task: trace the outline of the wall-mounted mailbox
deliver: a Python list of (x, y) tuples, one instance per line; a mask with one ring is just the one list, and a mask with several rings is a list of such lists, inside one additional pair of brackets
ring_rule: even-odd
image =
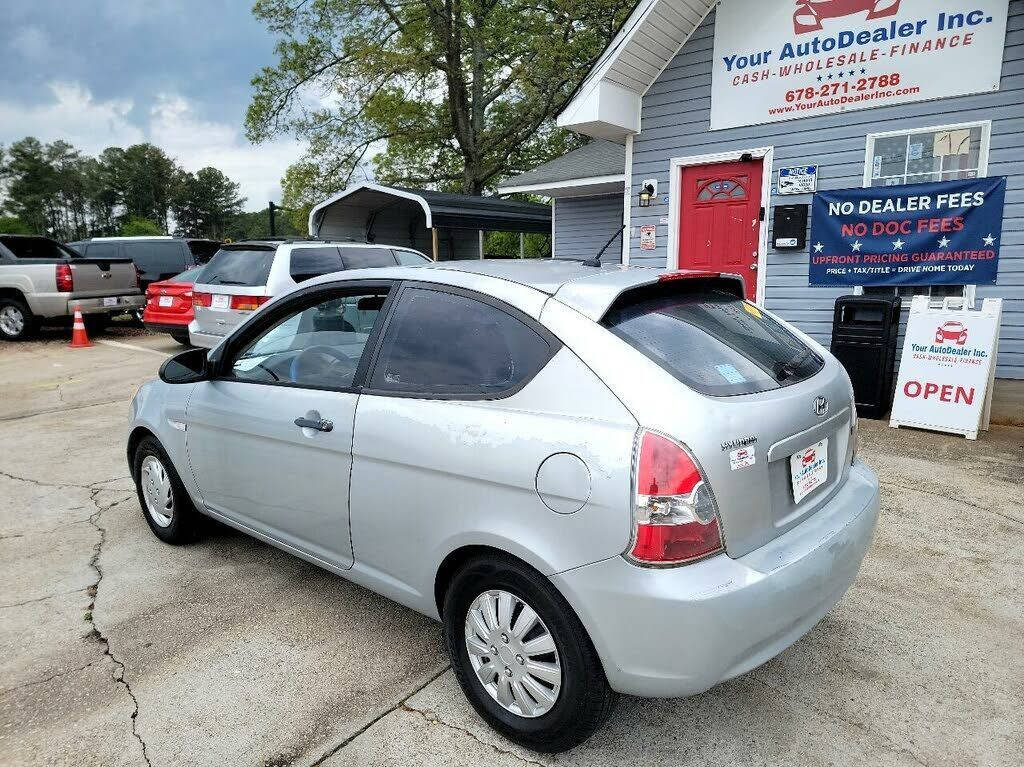
[(775, 205), (773, 220), (773, 248), (778, 249), (802, 249), (806, 247), (808, 212), (809, 205), (805, 204)]

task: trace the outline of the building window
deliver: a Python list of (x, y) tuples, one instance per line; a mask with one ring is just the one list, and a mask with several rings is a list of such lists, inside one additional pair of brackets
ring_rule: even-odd
[[(866, 158), (863, 184), (866, 188), (986, 177), (991, 126), (990, 121), (983, 121), (911, 130), (871, 134), (867, 135)], [(974, 304), (974, 286), (935, 286), (871, 287), (859, 292), (871, 294), (897, 294), (903, 296), (930, 295), (932, 305), (940, 305), (945, 297), (963, 297), (968, 308)]]
[(990, 130), (990, 122), (980, 122), (907, 131), (874, 134), (868, 135), (864, 186), (876, 187), (983, 177), (987, 175), (988, 150)]

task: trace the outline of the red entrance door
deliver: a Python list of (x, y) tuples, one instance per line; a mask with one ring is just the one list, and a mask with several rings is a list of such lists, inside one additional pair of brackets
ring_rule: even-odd
[(757, 278), (757, 257), (759, 244), (762, 176), (762, 160), (683, 167), (682, 172), (682, 190), (679, 226), (679, 267), (738, 274), (745, 280), (747, 298), (755, 301)]

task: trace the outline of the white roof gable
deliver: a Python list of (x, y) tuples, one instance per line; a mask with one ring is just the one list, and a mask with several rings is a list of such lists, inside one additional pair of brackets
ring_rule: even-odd
[(557, 125), (599, 138), (621, 141), (627, 135), (640, 132), (640, 109), (642, 97), (715, 5), (717, 0), (641, 0), (638, 5), (592, 69), (575, 95), (557, 118)]

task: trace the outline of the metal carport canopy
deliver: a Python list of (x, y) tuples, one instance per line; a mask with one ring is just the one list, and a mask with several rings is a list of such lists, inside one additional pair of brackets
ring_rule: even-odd
[(424, 213), (426, 229), (436, 228), (522, 232), (551, 233), (551, 211), (548, 205), (489, 197), (455, 194), (368, 183), (362, 183), (350, 187), (314, 207), (310, 212), (309, 229), (311, 235), (317, 235), (325, 216), (332, 207), (346, 207), (354, 204), (366, 211), (366, 206), (382, 211), (394, 203), (403, 200), (418, 204)]

